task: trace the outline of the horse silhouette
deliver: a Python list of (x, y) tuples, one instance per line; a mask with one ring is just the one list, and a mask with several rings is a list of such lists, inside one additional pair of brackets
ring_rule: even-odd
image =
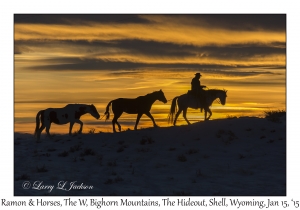
[(136, 130), (140, 119), (143, 114), (145, 114), (152, 120), (153, 124), (154, 127), (158, 127), (155, 122), (150, 112), (153, 103), (157, 100), (158, 100), (164, 103), (167, 103), (167, 99), (166, 99), (162, 90), (158, 91), (156, 91), (152, 93), (150, 93), (144, 96), (140, 96), (134, 99), (124, 98), (120, 98), (113, 100), (109, 102), (106, 108), (106, 112), (103, 114), (106, 116), (106, 120), (108, 120), (110, 116), (109, 108), (112, 103), (112, 110), (114, 114), (114, 117), (112, 121), (113, 128), (113, 132), (116, 132), (115, 125), (116, 123), (118, 126), (119, 131), (121, 131), (121, 127), (117, 120), (122, 114), (124, 112), (128, 113), (129, 114), (137, 114), (136, 124), (135, 125), (134, 129)]
[[(46, 129), (47, 135), (50, 136), (49, 130), (52, 122), (59, 125), (63, 124), (70, 123), (69, 131), (69, 135), (71, 135), (72, 129), (75, 122), (80, 124), (80, 129), (78, 133), (81, 133), (83, 125), (82, 121), (80, 121), (80, 117), (86, 113), (90, 113), (94, 118), (99, 119), (100, 116), (94, 105), (78, 104), (69, 104), (62, 108), (48, 108), (44, 110), (41, 110), (37, 113), (36, 118), (36, 127), (35, 131), (34, 136), (36, 136), (38, 141), (40, 138), (41, 133), (45, 127)], [(40, 124), (40, 120), (42, 124), (40, 128)]]
[[(183, 110), (183, 116), (187, 123), (190, 124), (190, 123), (186, 117), (187, 110), (188, 106), (190, 108), (197, 109), (199, 108), (204, 109), (205, 113), (205, 118), (204, 116), (205, 121), (210, 119), (212, 113), (209, 107), (212, 105), (213, 101), (219, 98), (221, 104), (225, 106), (227, 94), (227, 90), (209, 89), (211, 90), (204, 90), (204, 92), (205, 104), (201, 104), (198, 98), (197, 98), (193, 95), (189, 93), (178, 96), (173, 99), (172, 102), (169, 115), (169, 123), (173, 123), (174, 127), (176, 124), (177, 119), (179, 115)], [(176, 101), (178, 106), (178, 112), (177, 110)], [(177, 112), (175, 116), (175, 120), (174, 117), (175, 112)], [(207, 111), (209, 114), (208, 118), (207, 116)]]

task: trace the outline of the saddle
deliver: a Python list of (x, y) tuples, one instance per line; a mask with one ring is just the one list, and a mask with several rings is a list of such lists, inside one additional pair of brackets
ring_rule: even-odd
[[(203, 104), (205, 100), (205, 96), (204, 93), (201, 94), (202, 91), (198, 94), (191, 90), (188, 90), (187, 94), (192, 95), (190, 96), (196, 97), (194, 98), (198, 100), (197, 101), (201, 104)], [(201, 112), (203, 111), (203, 107), (201, 105)]]
[(198, 94), (192, 91), (193, 90), (188, 90), (187, 94), (197, 97), (200, 97), (204, 94), (201, 94), (201, 92)]
[(191, 90), (188, 90), (187, 94), (192, 96), (200, 102), (200, 101), (203, 96), (200, 94), (198, 94)]

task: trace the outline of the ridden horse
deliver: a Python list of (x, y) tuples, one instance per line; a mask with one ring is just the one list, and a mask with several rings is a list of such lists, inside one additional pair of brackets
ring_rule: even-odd
[[(205, 101), (204, 99), (205, 104), (200, 104), (199, 99), (197, 98), (193, 95), (189, 93), (178, 96), (173, 99), (169, 115), (169, 123), (173, 123), (174, 127), (176, 125), (176, 121), (180, 113), (183, 111), (183, 116), (187, 123), (190, 124), (186, 117), (187, 109), (189, 107), (194, 109), (203, 108), (205, 111), (205, 121), (210, 119), (209, 118), (211, 117), (212, 113), (209, 107), (212, 105), (213, 101), (219, 98), (221, 104), (225, 106), (227, 94), (227, 90), (209, 89), (211, 90), (204, 90), (204, 95)], [(177, 110), (176, 109), (176, 101), (178, 106), (178, 111), (175, 116), (174, 120), (174, 115)], [(209, 112), (209, 116), (207, 118), (207, 112)]]
[(136, 130), (140, 119), (143, 114), (145, 114), (152, 120), (153, 124), (154, 127), (158, 127), (155, 122), (150, 112), (151, 107), (153, 103), (157, 100), (158, 100), (164, 103), (167, 103), (167, 99), (166, 99), (162, 90), (158, 91), (156, 91), (152, 93), (150, 93), (144, 96), (140, 96), (134, 99), (124, 98), (120, 98), (110, 101), (107, 106), (104, 115), (106, 115), (106, 120), (109, 119), (110, 115), (109, 110), (110, 105), (112, 104), (112, 110), (114, 114), (114, 117), (112, 121), (113, 128), (113, 132), (116, 132), (115, 128), (115, 124), (119, 125), (118, 126), (119, 131), (121, 131), (121, 127), (117, 120), (122, 114), (124, 112), (128, 113), (129, 114), (138, 114), (137, 116), (136, 123), (134, 129)]
[[(69, 131), (69, 135), (71, 135), (72, 128), (75, 122), (80, 124), (80, 129), (78, 133), (81, 133), (83, 124), (81, 120), (80, 122), (80, 117), (86, 113), (90, 113), (94, 118), (99, 119), (100, 116), (94, 105), (78, 104), (69, 104), (62, 108), (50, 108), (43, 110), (41, 110), (37, 113), (36, 118), (36, 127), (34, 135), (37, 136), (38, 141), (40, 138), (41, 133), (45, 127), (46, 129), (47, 135), (50, 136), (49, 130), (52, 122), (59, 125), (63, 124), (70, 123)], [(39, 128), (40, 123), (40, 120), (42, 124)]]

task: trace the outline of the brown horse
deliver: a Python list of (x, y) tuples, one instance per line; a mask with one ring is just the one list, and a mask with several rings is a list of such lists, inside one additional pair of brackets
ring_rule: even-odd
[(121, 127), (117, 120), (122, 114), (124, 112), (128, 113), (129, 114), (137, 114), (136, 124), (135, 125), (134, 129), (136, 130), (140, 119), (143, 114), (145, 114), (152, 120), (153, 124), (154, 127), (158, 127), (155, 122), (150, 112), (153, 103), (157, 100), (158, 100), (164, 103), (167, 103), (167, 99), (166, 99), (162, 90), (158, 91), (156, 91), (152, 93), (150, 93), (144, 96), (140, 96), (134, 99), (122, 98), (120, 98), (110, 101), (107, 106), (104, 115), (106, 115), (106, 120), (109, 119), (110, 115), (109, 110), (110, 105), (112, 104), (112, 110), (114, 114), (114, 117), (112, 121), (113, 128), (113, 132), (116, 132), (115, 128), (115, 124), (119, 125), (118, 126), (119, 131), (121, 131)]

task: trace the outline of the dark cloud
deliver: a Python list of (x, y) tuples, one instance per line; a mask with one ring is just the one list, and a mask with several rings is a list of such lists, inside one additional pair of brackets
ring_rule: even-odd
[(74, 41), (72, 40), (50, 41), (45, 40), (15, 41), (15, 45), (16, 53), (21, 53), (22, 48), (28, 52), (29, 46), (36, 46), (49, 49), (55, 45), (68, 45), (75, 49), (81, 47), (86, 48), (86, 53), (100, 52), (103, 53), (100, 48), (106, 48), (108, 47), (122, 50), (137, 56), (142, 55), (152, 57), (186, 58), (191, 57), (207, 57), (215, 59), (225, 59), (242, 60), (249, 59), (252, 57), (264, 57), (277, 54), (278, 55), (286, 55), (286, 50), (285, 43), (278, 43), (278, 42), (265, 45), (257, 43), (241, 44), (221, 46), (204, 46), (200, 47), (192, 45), (182, 45), (173, 43), (149, 41), (135, 39), (133, 40), (125, 40), (103, 41), (93, 41), (91, 42), (83, 40)]
[[(140, 63), (128, 62), (111, 61), (99, 59), (92, 59), (72, 58), (59, 58), (55, 59), (48, 59), (44, 61), (47, 63), (53, 63), (49, 65), (35, 66), (29, 68), (32, 70), (51, 70), (55, 71), (60, 70), (58, 71), (67, 70), (75, 71), (78, 70), (118, 70), (135, 69), (147, 67), (147, 64)], [(53, 64), (55, 63), (63, 63), (61, 64)]]
[(112, 23), (116, 24), (133, 23), (145, 24), (150, 23), (150, 21), (143, 18), (138, 15), (130, 14), (119, 14), (113, 15), (115, 14), (15, 14), (14, 17), (14, 23), (20, 23), (43, 24), (60, 24), (75, 25), (79, 25), (91, 23)]
[(173, 43), (164, 42), (148, 41), (135, 39), (133, 40), (116, 40), (110, 43), (112, 46), (127, 50), (131, 52), (133, 54), (139, 54), (149, 56), (158, 56), (175, 57), (179, 57), (196, 56), (196, 49), (198, 48), (192, 45), (181, 45)]
[(30, 46), (32, 45), (22, 44), (15, 44), (14, 47), (14, 54), (20, 54), (25, 53), (32, 52), (34, 51), (30, 50)]
[(208, 57), (218, 59), (233, 59), (237, 60), (250, 58), (256, 56), (267, 56), (275, 54), (280, 54), (285, 55), (286, 53), (285, 43), (272, 43), (268, 45), (264, 45), (256, 43), (239, 45), (213, 46), (206, 46), (200, 47), (192, 45), (182, 45), (171, 43), (150, 41), (136, 40), (122, 40), (111, 43), (111, 45), (119, 48), (129, 50), (133, 54), (140, 54), (148, 56), (182, 57), (189, 57), (193, 56), (202, 57)]
[(21, 48), (15, 45), (14, 48), (14, 54), (22, 54), (22, 50), (20, 49)]
[[(214, 71), (218, 71), (218, 69), (234, 69), (243, 68), (250, 68), (250, 66), (245, 66), (241, 65), (233, 67), (231, 66), (220, 65), (210, 64), (212, 65), (207, 64), (181, 63), (172, 64), (160, 63), (152, 64), (139, 62), (121, 61), (114, 61), (98, 59), (93, 59), (71, 58), (58, 58), (54, 59), (49, 59), (45, 60), (45, 63), (52, 63), (48, 65), (41, 65), (29, 67), (27, 68), (31, 70), (50, 71), (80, 71), (84, 70), (88, 71), (103, 70), (110, 70), (114, 71), (121, 70), (142, 70), (147, 69), (149, 70), (154, 69), (177, 70), (181, 71), (186, 70), (207, 70), (212, 72)], [(251, 68), (258, 68), (269, 67), (267, 66), (261, 66), (255, 65), (257, 66), (251, 66)], [(60, 64), (54, 64), (58, 62)], [(283, 69), (286, 67), (282, 67)]]
[(189, 15), (189, 18), (196, 20), (201, 20), (201, 25), (213, 28), (217, 27), (218, 28), (223, 28), (231, 30), (240, 30), (253, 31), (258, 30), (281, 31), (286, 31), (286, 14), (210, 14), (206, 14), (202, 15)]
[(198, 49), (198, 55), (201, 56), (214, 58), (221, 59), (235, 59), (237, 60), (250, 58), (255, 56), (259, 56), (263, 57), (277, 54), (284, 55), (286, 54), (286, 48), (282, 46), (285, 43), (282, 43), (279, 47), (272, 45), (274, 44), (268, 45), (256, 44), (238, 45), (216, 46), (208, 46), (202, 47)]
[[(250, 31), (257, 30), (286, 31), (286, 14), (173, 14), (169, 15), (162, 15), (175, 20), (178, 17), (184, 17), (193, 21), (187, 21), (186, 25), (190, 23), (196, 26), (203, 26), (211, 28), (223, 28), (231, 30), (245, 30)], [(90, 22), (119, 24), (128, 23), (134, 23), (145, 24), (154, 23), (147, 18), (147, 15), (129, 14), (14, 14), (14, 22), (17, 23), (61, 24), (75, 25), (82, 24), (87, 24)]]

